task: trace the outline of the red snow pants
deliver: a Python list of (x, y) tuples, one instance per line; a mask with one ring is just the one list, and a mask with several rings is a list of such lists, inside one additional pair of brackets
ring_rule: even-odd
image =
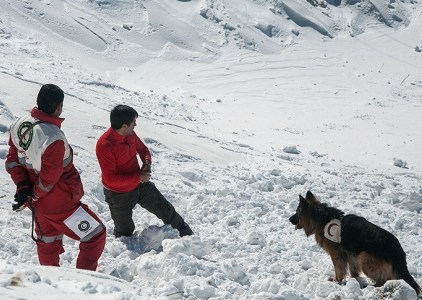
[(79, 252), (76, 264), (76, 268), (95, 271), (98, 264), (98, 260), (102, 254), (106, 240), (106, 232), (105, 227), (95, 213), (90, 210), (87, 205), (80, 203), (83, 209), (96, 220), (100, 223), (95, 229), (92, 236), (81, 240), (78, 235), (65, 225), (64, 221), (75, 212), (78, 206), (68, 212), (51, 215), (39, 214), (36, 212), (35, 230), (37, 237), (42, 240), (36, 242), (39, 261), (41, 265), (55, 266), (59, 266), (59, 255), (64, 252), (62, 240), (63, 234), (75, 240), (80, 241), (79, 248)]

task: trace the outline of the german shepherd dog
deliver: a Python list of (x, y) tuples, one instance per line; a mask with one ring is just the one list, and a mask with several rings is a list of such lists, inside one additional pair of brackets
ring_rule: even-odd
[(288, 219), (298, 229), (303, 229), (307, 237), (314, 234), (317, 243), (330, 255), (335, 271), (335, 277), (329, 280), (340, 282), (344, 279), (348, 270), (351, 277), (357, 278), (361, 272), (369, 278), (373, 280), (376, 286), (382, 286), (387, 280), (396, 279), (403, 279), (415, 290), (417, 294), (421, 294), (421, 288), (410, 274), (407, 268), (406, 256), (398, 240), (394, 235), (361, 217), (351, 214), (346, 215), (340, 210), (320, 202), (309, 190), (304, 198), (299, 195), (299, 204), (295, 214)]

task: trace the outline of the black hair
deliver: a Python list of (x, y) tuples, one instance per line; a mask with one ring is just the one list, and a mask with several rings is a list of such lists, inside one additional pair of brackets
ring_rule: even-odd
[(41, 87), (41, 88), (38, 94), (37, 99), (37, 107), (42, 111), (48, 114), (53, 114), (56, 110), (59, 105), (63, 103), (64, 99), (64, 93), (62, 89), (56, 85), (52, 84), (46, 84)]
[(110, 114), (110, 118), (111, 126), (114, 130), (117, 130), (121, 128), (124, 124), (128, 125), (134, 121), (134, 119), (138, 117), (138, 114), (135, 109), (129, 106), (125, 105), (116, 105), (112, 110)]

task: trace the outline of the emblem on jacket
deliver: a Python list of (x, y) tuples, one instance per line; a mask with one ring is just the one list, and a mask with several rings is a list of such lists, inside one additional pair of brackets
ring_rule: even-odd
[(78, 228), (81, 232), (85, 232), (89, 230), (90, 228), (91, 227), (89, 222), (84, 220), (85, 221), (81, 221), (78, 225)]
[(19, 127), (17, 133), (19, 140), (19, 146), (26, 150), (28, 149), (32, 141), (33, 133), (33, 129), (34, 125), (30, 122), (28, 121), (24, 121)]

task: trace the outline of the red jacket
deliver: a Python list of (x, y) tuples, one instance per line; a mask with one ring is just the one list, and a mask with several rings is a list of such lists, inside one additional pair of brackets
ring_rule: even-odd
[(151, 155), (149, 150), (134, 132), (130, 135), (126, 136), (121, 135), (111, 128), (109, 128), (99, 139), (96, 145), (96, 153), (102, 174), (102, 182), (105, 188), (115, 192), (122, 193), (129, 192), (135, 189), (140, 184), (141, 168), (138, 162), (137, 155), (141, 158), (142, 162), (151, 161)]
[[(60, 128), (64, 119), (51, 116), (35, 108), (31, 112), (30, 116), (23, 117), (17, 120), (10, 128), (9, 151), (6, 160), (6, 169), (10, 175), (15, 184), (25, 181), (29, 181), (33, 186), (34, 190), (34, 195), (39, 199), (33, 204), (38, 212), (46, 214), (56, 214), (68, 211), (76, 207), (79, 203), (84, 193), (82, 183), (78, 172), (73, 163), (73, 152), (64, 135)], [(32, 139), (29, 143), (29, 147), (24, 148), (16, 142), (19, 135), (19, 129), (22, 134), (22, 124), (32, 124), (39, 120), (43, 122), (33, 127)]]

